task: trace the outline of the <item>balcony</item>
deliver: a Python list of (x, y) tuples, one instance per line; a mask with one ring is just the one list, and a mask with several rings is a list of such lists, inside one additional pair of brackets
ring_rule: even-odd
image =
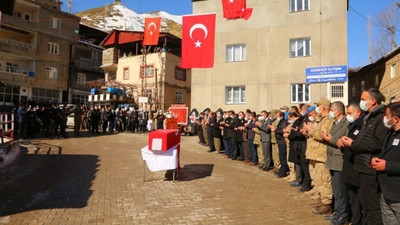
[(100, 60), (96, 60), (82, 57), (76, 57), (76, 60), (75, 64), (78, 69), (88, 70), (97, 72), (101, 72), (102, 71), (100, 67), (101, 67), (101, 62)]
[(30, 76), (28, 75), (34, 76), (34, 73), (35, 72), (26, 70), (18, 69), (16, 71), (10, 72), (5, 69), (1, 69), (0, 67), (0, 73), (3, 81), (11, 81), (23, 83), (27, 83)]
[(35, 45), (18, 41), (12, 39), (4, 38), (0, 38), (0, 50), (6, 52), (11, 53), (15, 52), (22, 53), (29, 53), (34, 51), (35, 49)]

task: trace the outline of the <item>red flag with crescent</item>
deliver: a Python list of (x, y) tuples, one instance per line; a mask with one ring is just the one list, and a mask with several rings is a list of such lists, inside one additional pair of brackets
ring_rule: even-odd
[(181, 68), (212, 68), (214, 65), (215, 32), (216, 14), (205, 14), (201, 15), (195, 15), (183, 16), (182, 21), (182, 49)]
[(156, 17), (154, 18), (145, 18), (144, 35), (143, 41), (143, 45), (149, 46), (150, 45), (158, 45), (160, 29), (161, 25), (161, 17)]

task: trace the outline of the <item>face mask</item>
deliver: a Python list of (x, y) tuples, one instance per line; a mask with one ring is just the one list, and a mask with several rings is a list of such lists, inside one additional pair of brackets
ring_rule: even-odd
[(366, 106), (366, 104), (370, 101), (367, 101), (361, 100), (359, 105), (360, 105), (361, 110), (364, 111), (368, 111), (369, 107)]
[(389, 121), (390, 121), (394, 118), (388, 119), (387, 119), (386, 115), (383, 119), (384, 126), (390, 129), (391, 129), (393, 124), (389, 125)]
[(353, 123), (355, 120), (353, 116), (351, 115), (347, 115), (346, 118), (350, 123)]
[(319, 107), (315, 107), (317, 108), (315, 110), (317, 114), (320, 114), (320, 110)]
[(258, 119), (260, 121), (262, 121), (266, 119), (262, 116), (259, 116)]
[(310, 116), (308, 117), (309, 121), (314, 122), (315, 121), (314, 117)]
[(337, 112), (333, 111), (330, 111), (329, 113), (329, 117), (333, 119), (335, 118), (335, 113)]
[(278, 123), (280, 122), (281, 118), (278, 118), (276, 119)]
[(239, 119), (242, 120), (244, 118), (240, 116), (239, 115)]
[(286, 110), (281, 110), (281, 112), (286, 113), (288, 111)]
[(289, 124), (293, 124), (295, 122), (293, 120), (289, 120), (288, 122)]

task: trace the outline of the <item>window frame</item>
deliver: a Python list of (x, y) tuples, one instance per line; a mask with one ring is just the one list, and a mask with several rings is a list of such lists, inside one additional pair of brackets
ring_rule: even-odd
[[(289, 0), (289, 11), (290, 13), (303, 12), (310, 11), (311, 9), (310, 2), (312, 1), (308, 0), (300, 0), (302, 3), (302, 9), (298, 9), (297, 5), (299, 0)], [(307, 3), (308, 8), (305, 7), (306, 3), (305, 5), (306, 1)], [(294, 6), (292, 6), (292, 3), (294, 3)]]
[[(79, 84), (85, 84), (86, 82), (86, 74), (84, 73), (77, 73), (77, 78), (76, 82)], [(83, 80), (82, 78), (83, 76)]]
[[(183, 81), (187, 81), (187, 70), (182, 68), (178, 66), (175, 66), (175, 79), (178, 80)], [(178, 78), (177, 75), (177, 71), (179, 71), (179, 70), (183, 71), (183, 74), (184, 78), (182, 79)]]
[[(51, 28), (55, 30), (60, 30), (61, 28), (61, 19), (56, 17), (51, 17), (50, 25), (50, 29)], [(55, 23), (56, 25), (56, 27), (54, 27), (54, 25)], [(56, 23), (55, 22), (56, 20)]]
[[(140, 78), (151, 78), (155, 76), (155, 68), (154, 64), (149, 64), (151, 65), (140, 66)], [(147, 68), (146, 69), (149, 67), (152, 67), (152, 74), (151, 76), (147, 76), (146, 73), (147, 72), (145, 69), (145, 77), (143, 77), (143, 68)]]
[(49, 54), (59, 55), (60, 49), (60, 45), (58, 43), (52, 42), (49, 41), (48, 43), (47, 50)]
[[(311, 101), (311, 85), (306, 83), (291, 83), (290, 86), (290, 102), (293, 103), (310, 103)], [(299, 85), (302, 85), (303, 89), (303, 97), (302, 95), (303, 100), (301, 101), (300, 102), (298, 98), (299, 94)], [(293, 100), (293, 89), (294, 85), (296, 87), (296, 91), (295, 94), (296, 100)], [(307, 95), (305, 90), (308, 90), (308, 101), (306, 101), (306, 99)], [(308, 86), (308, 89), (306, 89), (306, 86)]]
[[(129, 67), (123, 67), (123, 72), (122, 76), (123, 80), (129, 80), (130, 75), (129, 72)], [(127, 73), (128, 76), (126, 76)]]
[(391, 64), (390, 69), (390, 78), (393, 79), (396, 77), (396, 63), (392, 63), (394, 64)]
[[(289, 57), (292, 58), (310, 57), (312, 56), (312, 42), (310, 37), (303, 37), (301, 38), (293, 38), (289, 39)], [(298, 48), (298, 44), (301, 40), (303, 43), (303, 55), (299, 55), (298, 52), (299, 52)], [(295, 55), (292, 55), (292, 42), (295, 42), (296, 46)], [(309, 54), (307, 56), (307, 48), (306, 50), (307, 44), (306, 42), (308, 39), (309, 43), (309, 51), (308, 49)]]
[[(58, 69), (55, 67), (47, 66), (46, 69), (46, 78), (48, 79), (57, 80), (58, 78)], [(52, 73), (52, 77), (50, 77), (51, 71)]]
[[(331, 98), (344, 98), (345, 95), (344, 90), (344, 85), (342, 84), (331, 84), (330, 87)], [(341, 89), (341, 93), (337, 88)], [(340, 97), (336, 97), (339, 95), (341, 95)], [(333, 89), (335, 89), (336, 87), (336, 90)], [(335, 93), (335, 97), (334, 95)]]
[[(239, 105), (246, 104), (246, 85), (239, 85), (237, 86), (225, 86), (225, 104), (228, 105)], [(233, 100), (235, 100), (234, 95), (234, 90), (235, 88), (239, 88), (239, 93), (238, 100), (240, 101), (236, 102)], [(230, 89), (231, 91), (231, 96), (228, 96), (229, 92)], [(243, 98), (242, 93), (244, 93), (244, 101), (242, 101)]]
[[(226, 59), (225, 57), (226, 63), (243, 62), (247, 61), (247, 45), (244, 43), (239, 43), (237, 44), (227, 44), (225, 49)], [(236, 60), (235, 57), (235, 47), (234, 49), (235, 45), (237, 47), (241, 47), (240, 56), (241, 56), (239, 60)], [(230, 60), (229, 57), (228, 51), (232, 51)], [(230, 49), (231, 48), (233, 49)]]
[(184, 102), (184, 94), (185, 93), (181, 92), (176, 91), (175, 96), (175, 100), (176, 104), (183, 104)]

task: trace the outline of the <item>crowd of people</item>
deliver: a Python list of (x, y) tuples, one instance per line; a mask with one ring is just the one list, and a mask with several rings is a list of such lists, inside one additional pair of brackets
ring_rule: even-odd
[(14, 110), (15, 118), (15, 130), (17, 139), (23, 139), (32, 138), (36, 135), (39, 134), (54, 138), (62, 137), (67, 138), (67, 134), (66, 130), (67, 126), (68, 116), (73, 117), (74, 136), (79, 136), (81, 131), (88, 131), (93, 134), (106, 133), (106, 132), (113, 133), (115, 132), (122, 133), (126, 131), (135, 132), (146, 132), (149, 113), (144, 110), (137, 110), (131, 107), (127, 108), (123, 106), (116, 109), (112, 107), (106, 107), (94, 106), (88, 107), (84, 105), (78, 105), (72, 106), (55, 104), (39, 106), (26, 105), (21, 103), (18, 108)]
[(325, 98), (321, 99), (313, 105), (302, 104), (298, 106), (286, 107), (268, 111), (264, 110), (259, 113), (249, 110), (236, 113), (232, 111), (202, 112), (196, 121), (199, 143), (209, 148), (209, 152), (216, 151), (228, 159), (242, 161), (250, 166), (257, 166), (264, 171), (273, 171), (280, 178), (287, 179), (291, 187), (297, 187), (299, 192), (309, 195), (316, 202), (310, 205), (314, 214), (323, 215), (331, 224), (376, 225), (383, 224), (388, 225), (400, 224), (400, 103), (391, 103), (387, 106), (383, 105), (385, 98), (378, 89), (372, 88), (362, 92), (360, 103), (351, 103), (346, 106), (341, 101), (331, 102)]

